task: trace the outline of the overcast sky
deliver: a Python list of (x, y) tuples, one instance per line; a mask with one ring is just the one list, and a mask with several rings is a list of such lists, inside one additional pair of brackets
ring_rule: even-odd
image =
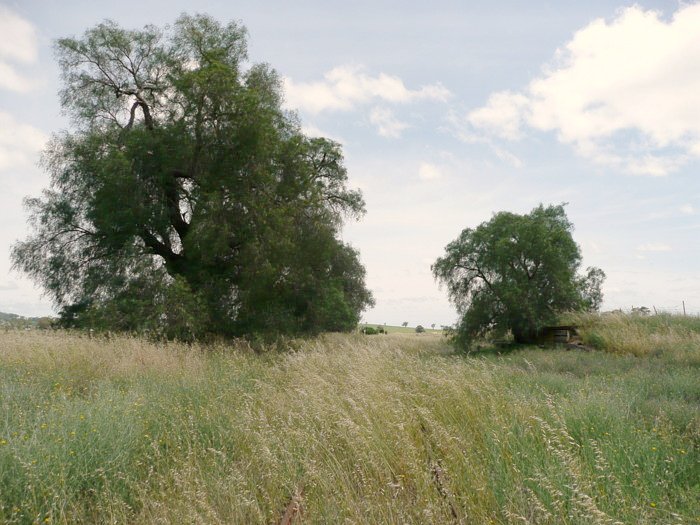
[[(346, 225), (343, 238), (358, 248), (378, 304), (363, 317), (371, 323), (451, 324), (457, 316), (430, 274), (430, 265), (463, 228), (476, 226), (498, 211), (527, 212), (538, 204), (566, 203), (586, 265), (600, 266), (607, 274), (604, 309), (645, 305), (679, 312), (683, 300), (690, 312), (700, 311), (700, 3), (669, 1), (641, 1), (631, 5), (599, 0), (583, 2), (542, 1), (522, 2), (381, 2), (298, 1), (294, 2), (230, 1), (196, 2), (196, 9), (222, 21), (239, 20), (248, 28), (250, 61), (270, 63), (285, 80), (286, 104), (299, 113), (306, 132), (342, 142), (352, 185), (363, 190), (369, 212), (361, 221)], [(49, 135), (69, 126), (58, 104), (59, 75), (51, 46), (56, 37), (78, 36), (107, 17), (128, 28), (172, 23), (181, 12), (193, 10), (191, 1), (0, 0), (0, 311), (39, 316), (52, 313), (51, 303), (25, 278), (10, 269), (9, 253), (11, 244), (28, 233), (21, 198), (39, 193), (49, 179), (36, 163)]]

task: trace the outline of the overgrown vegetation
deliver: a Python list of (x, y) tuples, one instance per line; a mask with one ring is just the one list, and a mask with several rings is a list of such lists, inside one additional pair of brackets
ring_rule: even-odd
[[(65, 333), (0, 332), (0, 495), (0, 523), (276, 523), (293, 501), (301, 505), (304, 523), (497, 523), (586, 524), (590, 523), (685, 524), (700, 516), (700, 382), (700, 344), (675, 348), (681, 333), (698, 333), (695, 322), (668, 319), (670, 342), (658, 352), (639, 357), (606, 352), (527, 349), (500, 356), (465, 357), (453, 354), (440, 337), (428, 334), (392, 334), (381, 337), (333, 335), (292, 343), (288, 353), (254, 353), (248, 345), (206, 347), (148, 343), (136, 338), (90, 339)], [(585, 334), (601, 334), (611, 318), (603, 317)], [(638, 332), (611, 330), (619, 339)]]
[(592, 347), (616, 353), (651, 357), (672, 355), (677, 362), (696, 359), (700, 344), (700, 317), (685, 316), (670, 314), (648, 315), (630, 315), (622, 313), (590, 314), (568, 314), (564, 319), (568, 322), (579, 325), (583, 342)]

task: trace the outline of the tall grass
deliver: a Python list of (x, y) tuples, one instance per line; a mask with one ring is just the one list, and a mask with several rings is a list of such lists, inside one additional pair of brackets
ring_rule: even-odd
[(634, 315), (619, 313), (595, 314), (571, 315), (569, 321), (580, 325), (584, 342), (596, 348), (616, 353), (644, 356), (658, 356), (662, 355), (694, 365), (700, 365), (700, 317), (694, 317), (669, 314), (662, 314), (650, 316)]
[(153, 344), (133, 338), (86, 339), (72, 334), (0, 333), (0, 523), (277, 523), (293, 500), (301, 507), (294, 520), (305, 523), (691, 523), (700, 515), (700, 413), (700, 388), (697, 369), (667, 358), (646, 359), (595, 352), (526, 350), (503, 357), (464, 357), (452, 355), (439, 337), (427, 335), (327, 336), (295, 344), (295, 352), (256, 354), (244, 345), (209, 347)]

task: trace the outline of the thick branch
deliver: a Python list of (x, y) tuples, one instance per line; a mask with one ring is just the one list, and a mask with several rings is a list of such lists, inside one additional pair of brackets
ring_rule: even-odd
[(182, 242), (190, 229), (190, 224), (184, 219), (180, 211), (180, 197), (178, 193), (175, 180), (171, 183), (166, 185), (165, 190), (165, 194), (169, 213), (169, 217), (171, 224), (179, 236)]
[(487, 278), (483, 272), (477, 266), (476, 270), (478, 278), (479, 277), (482, 279), (489, 289), (494, 295), (495, 296), (500, 299), (500, 298), (494, 289), (491, 283)]
[(140, 95), (136, 95), (139, 102), (137, 103), (140, 105), (144, 115), (144, 121), (147, 128), (151, 130), (154, 128), (154, 125), (149, 106), (143, 99)]
[(134, 106), (140, 106), (144, 116), (144, 121), (147, 128), (152, 130), (154, 128), (154, 124), (149, 105), (142, 96), (140, 89), (127, 89), (115, 86), (115, 93), (117, 96), (122, 95), (128, 95), (136, 97), (136, 101), (132, 107), (132, 115), (135, 108)]
[(153, 254), (161, 256), (165, 260), (166, 264), (172, 264), (177, 262), (182, 259), (182, 255), (175, 253), (163, 243), (156, 238), (153, 234), (144, 228), (141, 233), (141, 237), (147, 247), (151, 250)]
[(136, 102), (132, 105), (132, 106), (130, 110), (130, 116), (129, 121), (126, 126), (125, 129), (130, 129), (133, 125), (135, 119), (136, 109), (140, 103)]

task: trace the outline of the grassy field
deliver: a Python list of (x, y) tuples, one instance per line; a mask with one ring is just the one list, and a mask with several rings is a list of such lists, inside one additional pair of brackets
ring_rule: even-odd
[[(694, 331), (678, 328), (666, 332), (678, 345), (667, 347), (659, 340), (646, 351), (614, 347), (617, 352), (520, 349), (506, 355), (455, 356), (437, 334), (392, 334), (385, 336), (335, 335), (294, 343), (288, 352), (253, 353), (245, 344), (203, 348), (149, 343), (135, 338), (89, 339), (63, 333), (0, 332), (0, 523), (280, 523), (286, 515), (290, 523), (391, 523), (684, 524), (700, 522), (700, 349)], [(606, 320), (590, 319), (583, 335), (605, 346), (620, 336), (620, 330), (603, 330)]]
[[(378, 328), (381, 327), (390, 334), (396, 333), (405, 334), (416, 334), (415, 327), (409, 326), (405, 327), (401, 326), (397, 326), (378, 324), (365, 323), (358, 326), (360, 330), (364, 327)], [(442, 334), (442, 329), (433, 329), (428, 325), (423, 325), (425, 331), (424, 333)]]

